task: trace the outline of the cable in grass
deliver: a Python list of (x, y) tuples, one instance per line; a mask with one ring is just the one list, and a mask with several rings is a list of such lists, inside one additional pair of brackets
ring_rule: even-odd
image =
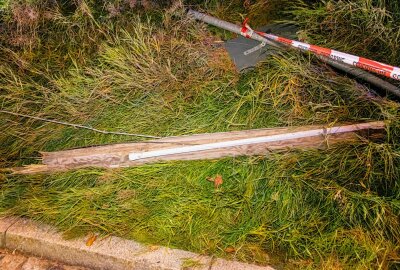
[[(131, 136), (144, 138), (159, 139), (164, 139), (168, 137), (162, 137), (143, 134), (130, 133), (122, 132), (116, 132), (101, 130), (94, 128), (77, 124), (70, 123), (51, 119), (43, 118), (35, 116), (18, 113), (4, 110), (0, 110), (0, 113), (8, 114), (16, 116), (28, 118), (46, 122), (78, 128), (85, 129), (104, 134), (109, 135), (114, 135)], [(163, 144), (169, 144), (190, 145), (198, 145), (195, 143), (187, 143), (180, 141), (140, 141), (140, 143)]]
[(28, 118), (46, 122), (57, 124), (74, 127), (77, 128), (85, 129), (104, 134), (113, 135), (119, 135), (130, 136), (146, 138), (158, 139), (162, 139), (163, 137), (141, 134), (132, 133), (120, 132), (116, 132), (101, 130), (94, 128), (77, 124), (70, 123), (56, 120), (43, 118), (35, 116), (18, 113), (9, 111), (1, 110), (0, 109), (0, 113), (8, 114), (16, 116)]

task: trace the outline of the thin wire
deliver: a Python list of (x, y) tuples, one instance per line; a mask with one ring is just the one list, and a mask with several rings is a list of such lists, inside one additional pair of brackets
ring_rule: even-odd
[[(121, 132), (116, 132), (101, 130), (94, 128), (77, 124), (70, 123), (61, 121), (43, 118), (35, 116), (18, 113), (4, 110), (0, 110), (0, 113), (3, 113), (12, 115), (16, 116), (29, 118), (46, 122), (68, 126), (72, 126), (72, 127), (85, 129), (104, 134), (111, 135), (116, 135), (133, 136), (145, 138), (160, 139), (165, 139), (169, 137), (161, 137), (149, 135)], [(187, 143), (180, 141), (139, 141), (138, 143), (161, 144), (169, 144), (190, 145), (199, 145), (196, 143)], [(93, 146), (88, 146), (91, 147)]]
[(116, 132), (101, 130), (94, 128), (77, 124), (70, 123), (61, 121), (43, 118), (35, 116), (18, 113), (4, 110), (0, 110), (0, 113), (3, 113), (21, 117), (29, 118), (46, 122), (48, 122), (78, 128), (85, 129), (104, 134), (120, 135), (129, 136), (158, 139), (162, 139), (164, 137), (161, 137), (149, 135), (130, 133), (122, 132)]

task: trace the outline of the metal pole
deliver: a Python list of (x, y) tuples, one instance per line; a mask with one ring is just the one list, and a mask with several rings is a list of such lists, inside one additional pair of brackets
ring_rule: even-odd
[(330, 58), (325, 57), (321, 56), (317, 56), (320, 60), (332, 66), (337, 69), (345, 72), (354, 76), (355, 78), (360, 79), (382, 90), (384, 90), (397, 97), (400, 98), (400, 88), (399, 88), (392, 84), (376, 76), (358, 68), (342, 63), (336, 61)]
[[(202, 21), (206, 23), (217, 27), (237, 34), (242, 35), (241, 27), (235, 24), (221, 20), (212, 16), (199, 12), (192, 10), (188, 9), (188, 15), (193, 18)], [(282, 47), (277, 43), (266, 38), (254, 32), (251, 36), (252, 39), (262, 42), (264, 42), (269, 45), (272, 46), (280, 48)]]

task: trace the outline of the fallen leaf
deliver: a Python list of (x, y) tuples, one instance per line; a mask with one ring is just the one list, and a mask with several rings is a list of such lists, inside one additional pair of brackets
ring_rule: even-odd
[(97, 235), (93, 234), (91, 234), (87, 240), (86, 242), (86, 246), (92, 246), (95, 240), (97, 239)]
[(207, 180), (214, 183), (214, 187), (217, 188), (223, 183), (223, 180), (221, 175), (217, 175), (215, 178), (209, 177), (206, 178), (206, 180)]
[(222, 185), (223, 181), (222, 177), (221, 175), (217, 175), (214, 180), (214, 187), (217, 188), (221, 185)]
[(227, 246), (229, 247), (225, 248), (225, 252), (228, 253), (232, 253), (236, 251), (237, 250), (233, 247), (231, 246)]

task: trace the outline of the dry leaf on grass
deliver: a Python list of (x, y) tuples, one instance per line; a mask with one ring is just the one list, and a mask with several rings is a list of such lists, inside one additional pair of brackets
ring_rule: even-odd
[(225, 248), (225, 252), (228, 253), (233, 253), (237, 250), (233, 247), (231, 246), (227, 246), (229, 247)]
[(214, 183), (214, 187), (217, 188), (221, 185), (223, 184), (223, 179), (221, 175), (217, 175), (215, 178), (209, 177), (208, 176), (207, 180)]

